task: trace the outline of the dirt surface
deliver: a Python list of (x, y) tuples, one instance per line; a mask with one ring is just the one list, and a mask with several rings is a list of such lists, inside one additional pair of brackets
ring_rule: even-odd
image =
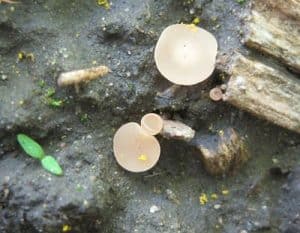
[[(236, 50), (249, 53), (240, 43), (243, 32), (243, 18), (248, 15), (249, 1), (240, 4), (233, 0), (158, 1), (114, 0), (109, 11), (92, 1), (24, 1), (19, 4), (0, 4), (0, 232), (10, 233), (59, 232), (123, 232), (188, 232), (226, 232), (230, 233), (263, 232), (273, 233), (282, 232), (299, 232), (299, 187), (299, 168), (294, 170), (287, 180), (288, 173), (291, 169), (300, 165), (300, 139), (298, 135), (258, 119), (224, 103), (210, 101), (208, 95), (210, 88), (225, 81), (222, 70), (217, 70), (207, 82), (191, 87), (182, 87), (173, 98), (163, 98), (156, 95), (171, 85), (157, 71), (153, 58), (153, 49), (161, 31), (168, 25), (180, 22), (189, 23), (196, 17), (200, 17), (200, 26), (212, 32), (218, 39), (220, 52), (229, 54)], [(252, 159), (238, 171), (230, 176), (212, 177), (205, 172), (196, 149), (186, 144), (159, 138), (162, 149), (161, 159), (151, 171), (139, 174), (128, 173), (120, 168), (113, 157), (112, 138), (117, 128), (129, 121), (138, 121), (146, 112), (156, 112), (185, 123), (197, 130), (197, 135), (216, 133), (226, 127), (232, 127), (245, 138)], [(40, 164), (24, 154), (17, 144), (16, 134), (23, 132), (40, 142), (48, 153), (56, 157), (64, 170), (64, 177), (53, 176), (41, 168)], [(91, 67), (97, 65), (108, 65), (112, 71), (109, 75), (82, 86), (78, 94), (74, 88), (57, 88), (56, 81), (60, 72)], [(17, 55), (22, 52), (35, 55), (20, 60)], [(198, 199), (205, 194), (209, 199), (203, 206)], [(54, 100), (63, 100), (62, 106), (57, 107)], [(50, 95), (53, 87), (56, 93)], [(210, 194), (218, 194), (214, 199)]]

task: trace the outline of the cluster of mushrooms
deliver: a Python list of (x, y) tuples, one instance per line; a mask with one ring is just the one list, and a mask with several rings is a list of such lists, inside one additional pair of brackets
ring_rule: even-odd
[[(218, 45), (214, 36), (209, 32), (193, 24), (175, 24), (167, 27), (161, 34), (156, 45), (154, 55), (156, 65), (160, 73), (168, 80), (176, 85), (181, 85), (185, 86), (194, 85), (205, 80), (211, 75), (215, 68), (216, 58)], [(129, 171), (134, 172), (143, 172), (152, 168), (158, 161), (160, 154), (160, 144), (154, 136), (161, 132), (165, 122), (158, 114), (150, 113), (144, 116), (141, 121), (141, 125), (133, 122), (122, 125), (115, 134), (113, 141), (114, 154), (116, 159), (120, 166)], [(82, 83), (86, 83), (94, 79), (102, 77), (112, 71), (106, 66), (100, 66), (91, 68), (61, 73), (57, 81), (59, 87), (74, 85), (77, 93), (79, 92), (79, 87)], [(209, 95), (212, 100), (217, 101), (223, 98), (222, 87), (216, 87), (210, 91)]]
[[(174, 24), (164, 29), (155, 47), (154, 57), (156, 65), (160, 73), (167, 79), (174, 84), (187, 86), (199, 83), (207, 79), (214, 71), (218, 46), (215, 38), (212, 34), (205, 30), (192, 24)], [(158, 161), (160, 154), (160, 144), (154, 136), (158, 134), (162, 130), (164, 122), (162, 118), (158, 115), (153, 113), (148, 113), (141, 120), (141, 125), (134, 122), (127, 123), (121, 126), (115, 134), (113, 141), (113, 148), (115, 157), (119, 165), (125, 169), (132, 172), (143, 172), (152, 168)]]

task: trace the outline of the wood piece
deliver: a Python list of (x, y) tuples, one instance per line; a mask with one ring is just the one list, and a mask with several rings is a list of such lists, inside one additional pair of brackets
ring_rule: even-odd
[(239, 168), (249, 159), (250, 155), (247, 150), (244, 141), (237, 133), (233, 128), (228, 128), (224, 130), (220, 130), (217, 135), (203, 135), (193, 140), (193, 144), (198, 148), (201, 153), (201, 157), (203, 161), (206, 171), (212, 175), (222, 175), (228, 173), (234, 172)]
[(178, 121), (166, 120), (164, 120), (162, 132), (161, 130), (160, 134), (164, 137), (169, 139), (173, 139), (185, 141), (187, 142), (194, 138), (195, 132), (192, 128)]
[(257, 116), (268, 120), (278, 125), (294, 131), (300, 133), (300, 80), (288, 72), (268, 66), (258, 61), (248, 59), (241, 55), (238, 55), (234, 60), (230, 70), (231, 76), (227, 85), (227, 89), (223, 99), (237, 107), (250, 112)]
[(247, 30), (245, 38), (245, 42), (247, 46), (257, 49), (265, 53), (273, 56), (280, 60), (297, 72), (300, 72), (300, 19), (300, 0), (255, 0), (253, 6), (250, 19), (247, 25)]

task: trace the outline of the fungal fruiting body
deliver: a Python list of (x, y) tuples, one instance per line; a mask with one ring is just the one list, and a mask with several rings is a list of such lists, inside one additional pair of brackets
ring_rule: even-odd
[(162, 127), (162, 119), (156, 114), (151, 113), (145, 115), (142, 119), (143, 124), (141, 127), (138, 123), (132, 122), (126, 123), (119, 128), (114, 135), (113, 144), (114, 155), (119, 165), (125, 169), (132, 172), (143, 172), (148, 170), (152, 168), (157, 162), (160, 156), (160, 145), (156, 138), (152, 135), (159, 133)]
[(173, 83), (180, 85), (193, 85), (203, 81), (211, 75), (215, 67), (218, 44), (214, 36), (209, 32), (201, 28), (194, 25), (178, 24), (173, 24), (175, 25), (168, 26), (162, 33), (155, 47), (154, 58), (158, 69), (163, 76)]
[(153, 113), (149, 113), (149, 114), (144, 115), (141, 120), (141, 127), (147, 134), (152, 135), (156, 135), (162, 130), (163, 126), (163, 122), (162, 118), (158, 115)]
[(88, 82), (99, 77), (101, 77), (107, 74), (111, 70), (106, 66), (97, 66), (99, 67), (94, 67), (86, 69), (78, 70), (67, 72), (61, 73), (57, 81), (58, 85), (60, 86), (77, 85), (80, 83), (84, 82)]
[(217, 86), (217, 87), (214, 88), (210, 90), (209, 95), (211, 100), (216, 101), (218, 101), (222, 99), (223, 97), (223, 93), (221, 88)]

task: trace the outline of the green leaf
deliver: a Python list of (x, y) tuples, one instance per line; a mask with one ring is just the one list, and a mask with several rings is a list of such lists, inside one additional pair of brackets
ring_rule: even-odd
[(55, 159), (54, 157), (47, 155), (49, 156), (45, 156), (41, 161), (41, 163), (44, 169), (45, 169), (51, 173), (57, 175), (62, 175), (63, 173), (62, 169), (58, 163)]
[(18, 134), (17, 136), (17, 140), (20, 145), (27, 154), (34, 158), (38, 159), (42, 159), (45, 155), (45, 154), (41, 146), (35, 141), (26, 135), (22, 134)]

